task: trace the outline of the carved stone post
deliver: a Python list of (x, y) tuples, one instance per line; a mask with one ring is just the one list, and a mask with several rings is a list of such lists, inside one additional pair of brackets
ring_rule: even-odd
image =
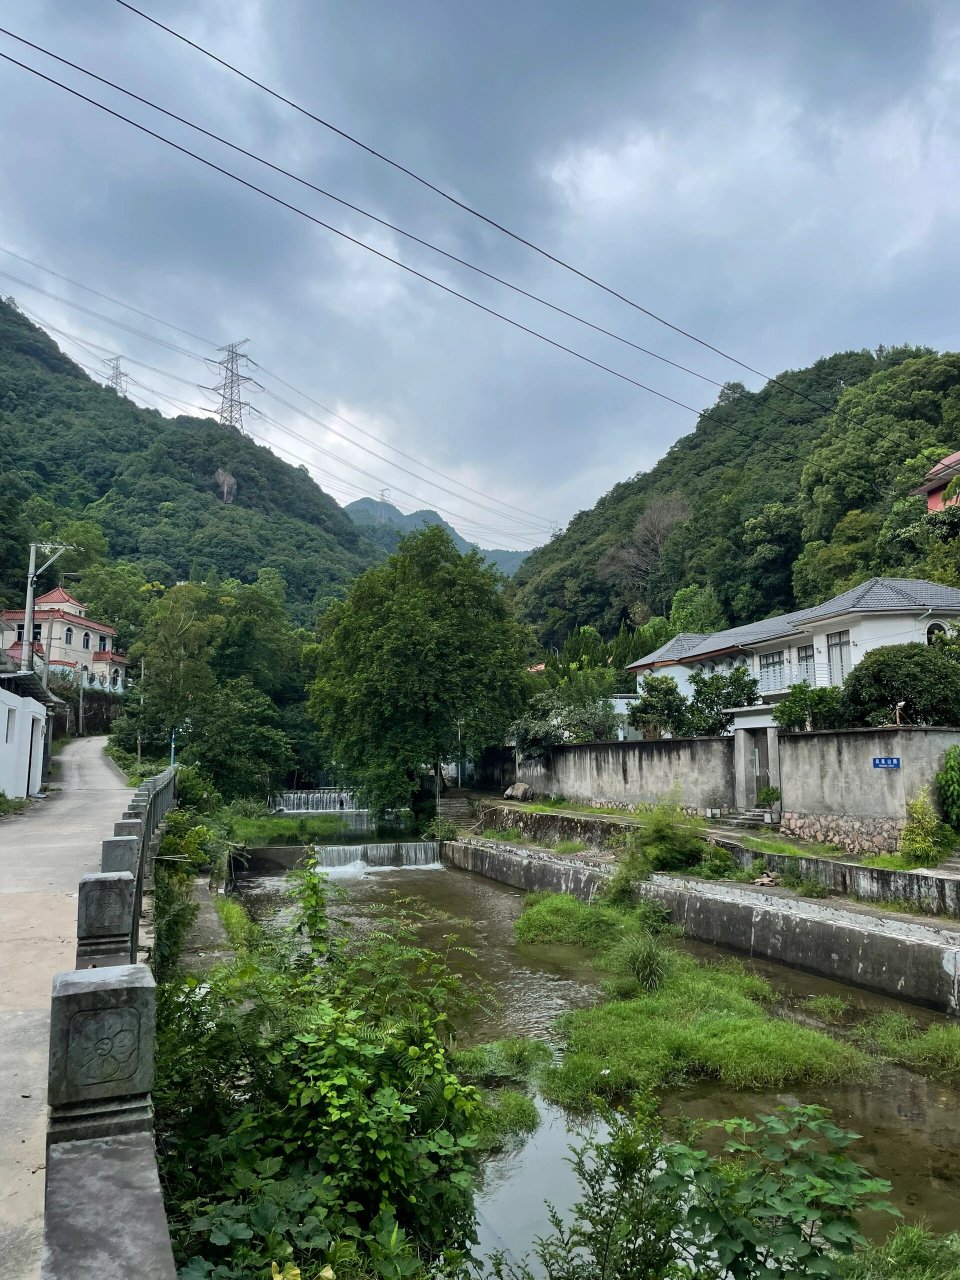
[(99, 968), (128, 965), (131, 961), (134, 926), (136, 880), (129, 871), (83, 876), (79, 883), (76, 969)]
[(155, 1021), (155, 987), (151, 972), (141, 964), (59, 973), (53, 980), (51, 1015), (48, 1099), (50, 1109), (48, 1144), (95, 1139), (152, 1131), (152, 1105), (150, 1096), (154, 1075)]
[(101, 872), (127, 871), (136, 878), (140, 846), (139, 838), (131, 835), (109, 838), (102, 841), (101, 850)]

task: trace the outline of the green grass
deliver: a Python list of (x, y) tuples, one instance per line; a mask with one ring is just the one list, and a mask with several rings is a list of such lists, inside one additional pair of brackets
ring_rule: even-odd
[(585, 842), (577, 840), (560, 840), (552, 847), (557, 854), (566, 855), (573, 855), (587, 850), (589, 846)]
[(337, 813), (295, 816), (291, 815), (252, 818), (230, 815), (230, 825), (234, 839), (241, 843), (268, 845), (273, 842), (282, 842), (301, 838), (304, 843), (342, 834), (345, 828), (344, 819)]
[(547, 1045), (540, 1041), (519, 1037), (514, 1037), (457, 1050), (453, 1056), (453, 1066), (459, 1076), (470, 1083), (492, 1086), (508, 1083), (531, 1083), (541, 1069), (553, 1060), (553, 1054)]
[(960, 1024), (934, 1024), (924, 1030), (911, 1018), (904, 1014), (890, 1011), (874, 1015), (861, 1023), (855, 1030), (855, 1038), (860, 1045), (873, 1053), (921, 1072), (953, 1084), (960, 1084)]
[(837, 860), (851, 857), (842, 847), (806, 841), (794, 841), (773, 837), (754, 837), (745, 834), (737, 837), (737, 842), (748, 848), (757, 850), (761, 852), (799, 857), (819, 857)]
[(869, 1057), (857, 1047), (831, 1039), (828, 1035), (775, 1018), (763, 1006), (773, 997), (768, 985), (735, 964), (701, 966), (688, 955), (673, 953), (664, 979), (654, 992), (563, 1015), (558, 1025), (566, 1041), (562, 1063), (544, 1070), (541, 1086), (545, 1096), (563, 1105), (585, 1107), (597, 1100), (610, 1101), (682, 1084), (693, 1079), (713, 1079), (732, 1089), (779, 1089), (793, 1085), (816, 1086), (866, 1079), (870, 1071)]
[(27, 806), (27, 801), (23, 799), (7, 797), (3, 791), (0, 791), (0, 818), (7, 816), (21, 813)]
[(566, 1043), (562, 1062), (546, 1065), (539, 1076), (543, 1094), (559, 1104), (583, 1108), (599, 1101), (620, 1100), (636, 1092), (658, 1091), (694, 1079), (714, 1079), (733, 1089), (773, 1089), (802, 1084), (828, 1084), (866, 1079), (871, 1061), (861, 1048), (772, 1016), (767, 1009), (774, 997), (771, 986), (735, 961), (704, 965), (668, 945), (663, 910), (644, 901), (635, 910), (579, 901), (565, 895), (534, 895), (515, 925), (517, 940), (529, 943), (574, 943), (597, 953), (597, 963), (613, 974), (606, 990), (618, 998), (593, 1008), (568, 1012), (557, 1023)]
[(510, 1140), (534, 1132), (540, 1125), (540, 1116), (535, 1102), (524, 1093), (511, 1089), (501, 1089), (487, 1095), (481, 1105), (477, 1119), (478, 1140), (477, 1149), (482, 1152), (492, 1152), (502, 1149)]
[(546, 944), (550, 943), (579, 945), (592, 950), (599, 950), (612, 944), (623, 932), (626, 913), (621, 909), (599, 904), (587, 904), (566, 894), (530, 894), (523, 912), (514, 925), (517, 942)]
[(568, 800), (559, 797), (552, 800), (548, 799), (529, 804), (524, 804), (524, 808), (530, 811), (547, 814), (558, 812), (571, 812), (587, 814), (595, 814), (625, 818), (629, 818), (644, 810), (647, 806), (640, 805), (630, 808), (611, 806), (599, 806)]
[(849, 1002), (838, 996), (824, 995), (810, 996), (804, 1001), (801, 1007), (805, 1011), (827, 1023), (834, 1024), (842, 1022), (850, 1007)]
[(260, 929), (250, 918), (242, 904), (235, 898), (219, 895), (215, 899), (215, 907), (233, 948), (239, 954), (253, 950), (261, 935)]
[(900, 1225), (886, 1243), (870, 1245), (858, 1251), (854, 1257), (836, 1259), (837, 1275), (844, 1280), (960, 1280), (960, 1234), (934, 1235), (921, 1226)]

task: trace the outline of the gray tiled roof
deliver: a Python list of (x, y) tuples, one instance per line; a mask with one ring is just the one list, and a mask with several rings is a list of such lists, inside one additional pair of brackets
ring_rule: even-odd
[(679, 633), (655, 650), (635, 662), (627, 665), (628, 670), (636, 666), (671, 660), (678, 660), (683, 657), (708, 637), (701, 633)]
[[(643, 666), (655, 661), (693, 659), (720, 651), (791, 635), (807, 623), (851, 612), (885, 611), (890, 612), (907, 612), (921, 609), (960, 610), (960, 589), (945, 586), (924, 580), (875, 577), (820, 605), (714, 633), (708, 636), (681, 635), (630, 666)], [(671, 645), (688, 639), (695, 642), (671, 651)]]

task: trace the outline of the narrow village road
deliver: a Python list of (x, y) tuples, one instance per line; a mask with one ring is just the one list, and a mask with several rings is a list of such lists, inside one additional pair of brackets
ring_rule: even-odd
[(6, 1280), (36, 1280), (40, 1273), (44, 1179), (46, 1092), (50, 991), (54, 973), (74, 968), (79, 877), (99, 870), (99, 841), (111, 835), (129, 792), (122, 775), (103, 753), (105, 737), (71, 741), (59, 756), (51, 785), (60, 789), (32, 806), (23, 814), (0, 821), (0, 1275)]

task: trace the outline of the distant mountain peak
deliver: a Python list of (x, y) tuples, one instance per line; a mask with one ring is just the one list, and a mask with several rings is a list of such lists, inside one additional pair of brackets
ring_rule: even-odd
[(406, 515), (387, 500), (363, 497), (344, 505), (343, 509), (358, 526), (362, 527), (369, 537), (374, 530), (384, 531), (379, 541), (389, 552), (394, 549), (401, 535), (432, 525), (439, 525), (448, 533), (459, 551), (463, 554), (476, 547), (487, 560), (509, 576), (516, 572), (530, 552), (505, 549), (487, 549), (470, 542), (435, 511), (423, 508)]

